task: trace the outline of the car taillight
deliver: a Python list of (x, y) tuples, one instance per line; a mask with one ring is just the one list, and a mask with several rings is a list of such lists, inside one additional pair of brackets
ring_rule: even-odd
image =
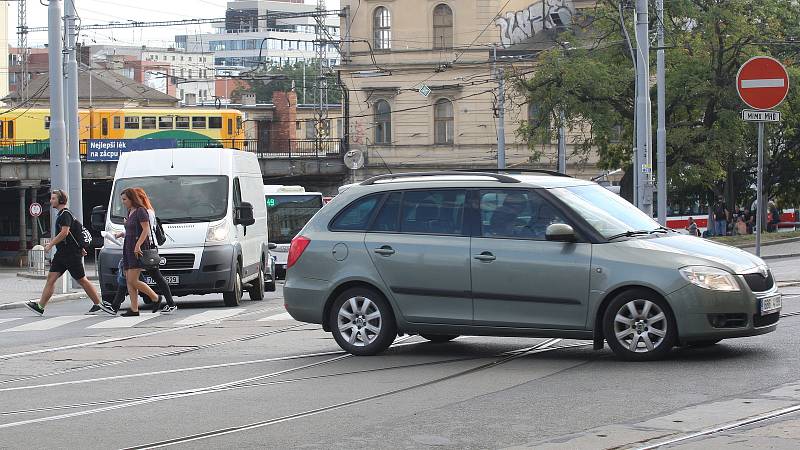
[(290, 248), (287, 257), (287, 263), (286, 268), (287, 270), (292, 267), (296, 263), (310, 243), (311, 240), (303, 236), (298, 236), (291, 240)]

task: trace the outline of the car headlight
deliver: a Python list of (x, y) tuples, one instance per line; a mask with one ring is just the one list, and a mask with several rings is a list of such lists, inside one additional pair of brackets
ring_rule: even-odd
[(206, 243), (212, 243), (212, 244), (224, 242), (227, 238), (229, 232), (228, 221), (224, 219), (221, 223), (214, 225), (209, 226), (206, 239)]
[(739, 286), (734, 275), (724, 270), (712, 267), (702, 266), (688, 266), (679, 270), (684, 279), (695, 285), (705, 289), (731, 292), (740, 290)]

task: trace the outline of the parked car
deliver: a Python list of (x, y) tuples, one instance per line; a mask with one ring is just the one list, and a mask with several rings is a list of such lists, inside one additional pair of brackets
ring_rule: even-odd
[(441, 172), (386, 175), (372, 178), (341, 192), (309, 222), (292, 242), (287, 261), (288, 272), (284, 291), (286, 310), (297, 320), (322, 325), (345, 351), (358, 355), (373, 355), (386, 349), (399, 333), (417, 334), (432, 341), (448, 341), (460, 335), (555, 337), (594, 340), (596, 350), (604, 347), (604, 340), (623, 359), (639, 361), (664, 357), (674, 345), (708, 345), (729, 338), (763, 334), (776, 330), (782, 300), (769, 269), (761, 259), (741, 250), (665, 229), (620, 197), (594, 183), (549, 173), (519, 175)]

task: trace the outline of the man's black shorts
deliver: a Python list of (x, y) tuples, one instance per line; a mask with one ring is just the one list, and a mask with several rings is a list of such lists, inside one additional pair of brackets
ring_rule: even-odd
[(72, 278), (76, 280), (84, 279), (85, 275), (85, 271), (81, 257), (77, 255), (62, 255), (63, 252), (57, 251), (50, 265), (50, 272), (58, 273), (62, 276), (65, 272), (69, 272)]

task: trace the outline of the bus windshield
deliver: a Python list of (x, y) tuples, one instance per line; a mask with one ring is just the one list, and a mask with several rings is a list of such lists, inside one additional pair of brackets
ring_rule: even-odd
[(289, 244), (305, 225), (323, 205), (323, 197), (319, 194), (300, 194), (296, 195), (278, 194), (266, 194), (266, 203), (268, 210), (268, 228), (270, 241), (279, 244)]

